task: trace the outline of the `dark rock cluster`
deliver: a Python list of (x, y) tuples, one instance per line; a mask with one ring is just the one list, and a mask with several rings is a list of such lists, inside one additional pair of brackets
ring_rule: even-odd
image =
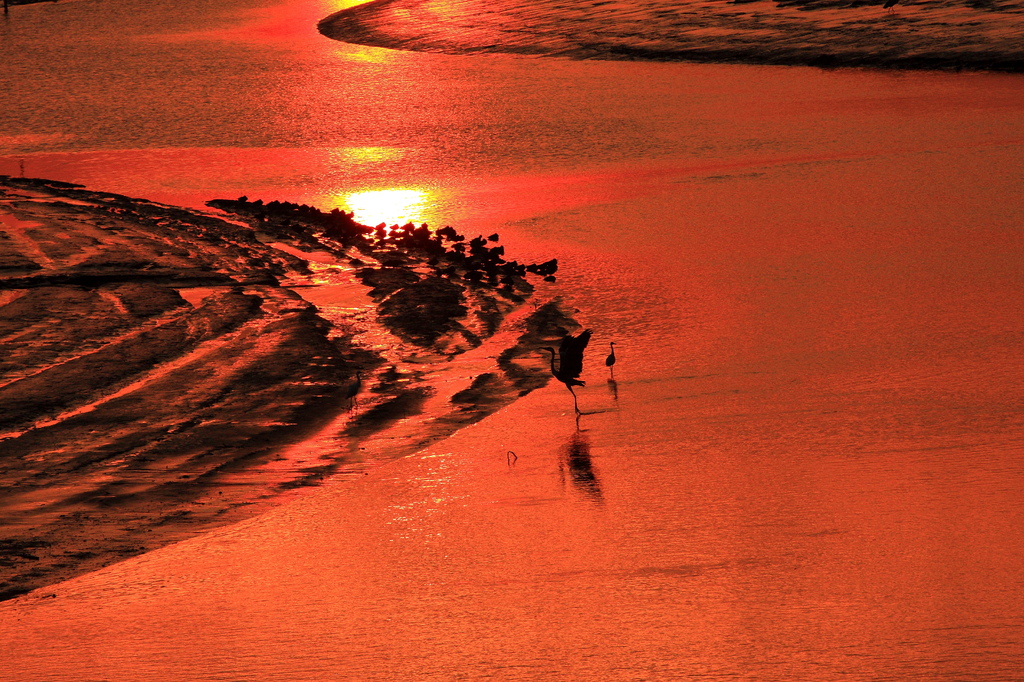
[[(318, 249), (327, 249), (357, 268), (353, 274), (369, 288), (381, 321), (397, 336), (416, 345), (449, 354), (480, 343), (482, 337), (494, 332), (510, 305), (521, 304), (534, 289), (527, 276), (539, 277), (546, 282), (554, 282), (558, 266), (556, 258), (542, 263), (525, 264), (506, 258), (497, 233), (468, 239), (449, 226), (433, 231), (425, 224), (365, 226), (355, 221), (354, 214), (335, 209), (325, 212), (311, 206), (289, 202), (253, 200), (243, 196), (235, 200), (212, 200), (207, 205), (240, 217), (269, 238), (308, 244)], [(352, 257), (351, 250), (358, 251), (364, 258)], [(368, 264), (363, 258), (375, 260), (377, 264)]]
[(499, 287), (507, 294), (532, 290), (526, 281), (527, 274), (538, 276), (548, 282), (554, 282), (558, 267), (557, 258), (538, 264), (524, 264), (505, 258), (504, 246), (497, 245), (499, 234), (468, 239), (449, 226), (433, 231), (425, 224), (386, 225), (382, 223), (374, 227), (365, 226), (355, 221), (354, 214), (335, 209), (325, 212), (311, 206), (288, 202), (251, 200), (244, 196), (234, 200), (214, 200), (206, 203), (212, 207), (247, 218), (256, 227), (280, 237), (308, 241), (313, 237), (321, 247), (325, 238), (345, 248), (353, 247), (378, 258), (383, 265), (389, 265), (388, 258), (396, 260), (398, 265), (406, 265), (409, 256), (424, 260), (437, 276)]

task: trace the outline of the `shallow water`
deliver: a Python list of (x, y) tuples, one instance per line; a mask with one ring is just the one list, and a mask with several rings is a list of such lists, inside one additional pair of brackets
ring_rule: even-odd
[[(559, 289), (594, 331), (578, 432), (567, 391), (554, 384), (415, 456), (325, 487), (266, 515), (126, 562), (0, 606), (0, 679), (497, 679), (1014, 680), (1024, 666), (1022, 567), (1024, 243), (1019, 187), (1024, 96), (1020, 77), (424, 55), (342, 45), (316, 35), (315, 22), (336, 9), (326, 3), (180, 5), (120, 0), (103, 16), (87, 1), (14, 8), (0, 30), (0, 91), (9, 116), (0, 121), (0, 170), (77, 181), (101, 189), (190, 205), (241, 194), (348, 206), (348, 193), (404, 189), (375, 208), (473, 233), (499, 229), (511, 255), (522, 261), (560, 258)], [(613, 339), (619, 356), (613, 385), (601, 361)]]

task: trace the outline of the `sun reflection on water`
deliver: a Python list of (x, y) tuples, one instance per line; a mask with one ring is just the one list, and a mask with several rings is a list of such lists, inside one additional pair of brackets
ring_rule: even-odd
[(385, 189), (349, 193), (341, 196), (341, 209), (354, 213), (354, 219), (360, 223), (373, 226), (383, 223), (388, 225), (424, 222), (427, 212), (433, 207), (434, 199), (432, 192), (420, 189)]
[(378, 47), (371, 47), (348, 44), (344, 44), (343, 46), (334, 50), (334, 56), (341, 60), (355, 62), (361, 62), (371, 64), (386, 64), (394, 60), (394, 51)]
[(337, 160), (349, 163), (372, 164), (396, 161), (404, 157), (404, 150), (398, 147), (371, 147), (344, 147), (333, 150), (331, 156)]

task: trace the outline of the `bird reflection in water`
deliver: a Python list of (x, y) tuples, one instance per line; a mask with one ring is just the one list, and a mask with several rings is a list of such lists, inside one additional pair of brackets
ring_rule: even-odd
[(598, 503), (603, 500), (600, 483), (593, 469), (590, 450), (590, 442), (584, 431), (576, 430), (563, 448), (563, 457), (560, 461), (560, 469), (567, 468), (570, 481), (577, 490)]
[(619, 398), (618, 393), (618, 387), (616, 379), (609, 378), (607, 381), (608, 388), (613, 398), (613, 400), (617, 402)]

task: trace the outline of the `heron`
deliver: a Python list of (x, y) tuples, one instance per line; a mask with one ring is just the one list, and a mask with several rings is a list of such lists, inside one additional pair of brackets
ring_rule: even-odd
[(352, 409), (356, 403), (356, 398), (362, 387), (362, 379), (361, 372), (357, 371), (355, 377), (346, 389), (345, 398), (349, 404), (349, 409)]
[(551, 372), (554, 377), (565, 385), (572, 394), (574, 399), (574, 406), (577, 415), (581, 414), (578, 405), (577, 397), (572, 386), (584, 386), (585, 382), (578, 380), (583, 368), (583, 355), (592, 334), (591, 330), (585, 330), (576, 336), (567, 335), (561, 341), (558, 353), (559, 363), (557, 370), (555, 364), (555, 350), (551, 347), (543, 348), (551, 353)]
[(615, 344), (614, 342), (610, 342), (610, 352), (605, 361), (605, 365), (610, 369), (611, 377), (614, 378), (614, 366), (616, 361), (615, 350), (614, 348)]

